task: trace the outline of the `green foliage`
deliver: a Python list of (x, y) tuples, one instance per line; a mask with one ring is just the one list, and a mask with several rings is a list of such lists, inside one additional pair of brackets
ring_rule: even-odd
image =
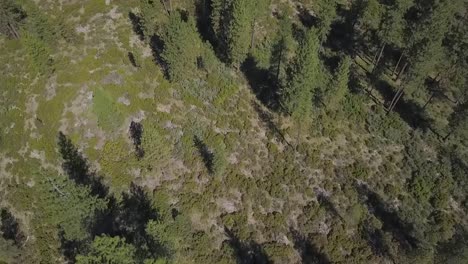
[(0, 263), (6, 263), (4, 264), (10, 263), (14, 263), (14, 261), (16, 261), (20, 259), (21, 255), (21, 251), (18, 247), (13, 244), (13, 241), (4, 239), (5, 238), (0, 237)]
[(319, 63), (318, 52), (319, 44), (316, 30), (309, 30), (299, 48), (295, 61), (288, 85), (288, 86), (283, 89), (281, 96), (281, 103), (288, 113), (295, 119), (300, 119), (307, 118), (311, 111), (313, 95), (313, 91), (317, 88), (317, 81), (319, 73)]
[(183, 21), (179, 13), (176, 12), (171, 14), (169, 22), (163, 36), (164, 45), (164, 49), (161, 55), (165, 62), (167, 63), (169, 76), (170, 80), (175, 81), (181, 81), (193, 77), (197, 70), (197, 60), (201, 54), (201, 48), (202, 44), (199, 36), (196, 30), (195, 21), (191, 18), (186, 22)]
[(135, 254), (136, 250), (133, 245), (125, 243), (125, 240), (119, 237), (99, 236), (94, 239), (91, 245), (89, 252), (85, 255), (78, 255), (76, 258), (76, 263), (81, 264), (105, 263), (112, 264), (130, 264), (137, 263), (135, 260)]
[(98, 120), (98, 125), (102, 128), (107, 131), (114, 131), (121, 126), (123, 121), (123, 117), (116, 103), (112, 97), (102, 88), (98, 88), (94, 91), (93, 102), (93, 113), (97, 116)]
[(43, 196), (37, 198), (43, 209), (38, 217), (43, 219), (44, 223), (52, 227), (58, 226), (63, 233), (65, 239), (78, 241), (87, 239), (89, 235), (87, 230), (97, 212), (105, 209), (107, 205), (105, 200), (93, 196), (89, 187), (79, 186), (72, 181), (63, 177), (52, 177), (45, 174), (41, 174), (42, 181), (40, 186)]
[(348, 85), (350, 72), (351, 60), (348, 56), (343, 57), (335, 74), (334, 79), (331, 84), (330, 87), (326, 93), (326, 104), (329, 109), (335, 109), (340, 107), (341, 103), (345, 96), (348, 90)]
[(238, 65), (245, 60), (246, 57), (249, 50), (252, 30), (254, 21), (254, 11), (256, 7), (254, 5), (255, 2), (247, 0), (232, 0), (230, 11), (231, 20), (228, 22), (226, 36), (228, 56), (229, 61), (234, 65)]
[(383, 8), (379, 1), (375, 0), (363, 0), (365, 7), (362, 8), (362, 15), (360, 19), (361, 25), (362, 23), (365, 28), (368, 28), (374, 30), (378, 29), (379, 25), (380, 25)]
[(20, 38), (19, 32), (19, 28), (23, 22), (26, 15), (24, 11), (20, 5), (13, 0), (2, 0), (0, 3), (0, 34), (5, 35), (11, 38)]
[[(0, 199), (20, 220), (24, 243), (13, 243), (5, 238), (5, 229), (0, 230), (0, 261), (34, 263), (65, 261), (84, 263), (249, 263), (267, 256), (270, 263), (312, 262), (351, 263), (404, 263), (455, 262), (464, 263), (461, 236), (468, 205), (466, 171), (466, 71), (466, 8), (457, 1), (364, 0), (360, 1), (302, 0), (293, 6), (290, 1), (248, 0), (178, 1), (141, 0), (108, 4), (103, 1), (62, 1), (58, 6), (50, 1), (0, 1), (0, 26), (0, 47), (0, 113)], [(137, 116), (143, 128), (140, 147), (145, 155), (137, 155), (125, 125)], [(57, 151), (55, 131), (67, 132), (80, 147)], [(102, 175), (105, 193), (96, 195), (88, 165)], [(122, 85), (95, 86), (110, 72), (117, 72), (124, 81)], [(390, 114), (385, 112), (397, 87), (404, 87), (404, 98)], [(373, 68), (372, 53), (386, 43), (378, 73), (366, 74)], [(403, 54), (399, 69), (406, 65), (405, 78), (392, 80), (391, 72), (398, 55)], [(439, 87), (429, 108), (419, 107), (429, 94), (423, 87)], [(81, 87), (91, 87), (93, 105), (81, 104)], [(22, 37), (17, 40), (5, 21), (14, 22)], [(124, 106), (116, 101), (123, 93), (132, 103)], [(254, 64), (251, 69), (242, 63), (247, 56)], [(138, 36), (130, 35), (129, 17)], [(161, 64), (169, 83), (156, 68)], [(60, 165), (70, 178), (59, 175)], [(128, 51), (139, 62), (132, 65)], [(343, 58), (334, 71), (337, 57)], [(47, 171), (34, 174), (39, 167)], [(275, 112), (285, 110), (290, 116)]]
[(25, 47), (33, 68), (36, 71), (42, 74), (47, 75), (53, 71), (53, 60), (51, 56), (51, 50), (44, 41), (25, 31), (22, 38), (21, 37), (22, 42)]
[(28, 32), (48, 45), (53, 45), (57, 40), (58, 35), (56, 30), (57, 28), (53, 23), (55, 22), (40, 9), (38, 5), (29, 2), (26, 6), (27, 18), (27, 22), (25, 27)]
[(140, 0), (141, 24), (142, 29), (145, 35), (148, 40), (154, 35), (158, 32), (158, 27), (163, 20), (165, 16), (163, 6), (159, 0)]
[(325, 42), (327, 38), (329, 32), (331, 28), (331, 25), (336, 18), (336, 14), (337, 0), (321, 0), (317, 1), (313, 1), (313, 6), (314, 10), (318, 16), (319, 22), (317, 33), (321, 42)]

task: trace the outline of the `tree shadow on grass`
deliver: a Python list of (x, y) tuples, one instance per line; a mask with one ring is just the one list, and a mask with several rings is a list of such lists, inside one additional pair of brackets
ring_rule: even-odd
[(132, 25), (132, 28), (133, 30), (137, 35), (142, 42), (144, 39), (144, 33), (142, 28), (141, 19), (141, 18), (134, 13), (129, 11), (128, 16)]
[(357, 190), (360, 195), (365, 198), (365, 202), (370, 211), (383, 223), (382, 230), (391, 233), (393, 237), (404, 250), (409, 251), (418, 247), (419, 241), (410, 234), (413, 230), (413, 226), (409, 223), (404, 222), (398, 215), (396, 212), (391, 211), (378, 194), (374, 192), (364, 185), (356, 185)]
[(250, 54), (241, 66), (241, 70), (246, 78), (249, 84), (257, 98), (260, 101), (267, 107), (273, 110), (277, 110), (278, 92), (278, 84), (272, 80), (271, 75), (269, 70), (260, 68), (254, 58)]
[[(425, 131), (429, 130), (433, 131), (431, 125), (433, 121), (427, 117), (426, 113), (423, 108), (413, 101), (405, 99), (403, 95), (394, 108), (394, 111), (398, 113), (399, 115), (408, 125), (414, 129), (421, 129)], [(380, 93), (386, 102), (387, 107), (389, 106), (396, 93), (390, 84), (382, 80), (378, 80), (374, 85), (379, 93)]]
[(318, 194), (317, 197), (317, 199), (321, 206), (322, 206), (335, 217), (337, 217), (342, 220), (344, 220), (334, 205), (327, 196), (322, 194)]
[(282, 142), (286, 144), (290, 147), (293, 148), (293, 146), (287, 141), (282, 132), (278, 129), (277, 125), (273, 122), (273, 117), (271, 114), (264, 110), (262, 108), (257, 102), (253, 100), (252, 105), (254, 109), (257, 113), (260, 119), (265, 126), (269, 131), (273, 133), (273, 135), (277, 138)]
[(159, 219), (158, 213), (153, 206), (151, 200), (144, 189), (136, 184), (132, 183), (130, 187), (130, 191), (122, 193), (122, 199), (117, 210), (112, 210), (117, 212), (114, 222), (115, 233), (123, 237), (137, 248), (137, 255), (155, 258), (165, 253), (165, 248), (146, 233), (146, 226), (150, 220), (155, 221)]
[(305, 236), (299, 233), (297, 230), (291, 229), (290, 232), (292, 236), (294, 247), (299, 253), (301, 258), (301, 263), (306, 264), (326, 264), (331, 263), (327, 256), (319, 251), (319, 249)]
[(235, 258), (238, 264), (266, 264), (271, 263), (263, 249), (259, 244), (254, 241), (241, 241), (232, 231), (225, 227), (224, 229), (226, 234), (228, 238), (227, 242), (234, 251)]
[(297, 8), (299, 12), (298, 15), (299, 20), (304, 27), (308, 28), (317, 27), (319, 24), (319, 19), (311, 14), (310, 10), (304, 7), (299, 7)]
[(2, 208), (0, 211), (0, 234), (4, 239), (13, 241), (14, 245), (18, 247), (22, 246), (26, 239), (26, 238), (22, 231), (21, 231), (19, 223), (17, 218), (6, 208)]
[(362, 237), (367, 243), (375, 255), (393, 259), (393, 257), (390, 253), (390, 252), (389, 248), (384, 239), (382, 230), (378, 229), (372, 228), (370, 224), (364, 222), (360, 227), (360, 232)]
[(88, 162), (65, 134), (60, 131), (58, 137), (58, 141), (59, 151), (63, 160), (62, 167), (66, 174), (76, 183), (80, 185), (85, 185), (91, 187), (91, 193), (101, 198), (107, 197), (109, 191), (107, 186), (102, 182), (102, 176), (97, 175), (95, 172), (90, 169)]
[(156, 64), (160, 65), (163, 74), (168, 81), (170, 79), (169, 72), (169, 67), (168, 65), (161, 55), (164, 50), (164, 42), (163, 40), (160, 36), (156, 35), (152, 35), (150, 39), (150, 48), (151, 48), (154, 61)]
[(213, 161), (214, 159), (214, 155), (211, 150), (210, 151), (208, 147), (198, 136), (194, 136), (194, 144), (198, 151), (210, 175), (214, 173), (214, 166)]
[[(64, 160), (63, 167), (68, 176), (77, 184), (91, 187), (91, 195), (107, 200), (107, 207), (105, 210), (96, 212), (93, 219), (87, 219), (85, 224), (88, 229), (89, 236), (92, 240), (96, 236), (102, 235), (117, 236), (124, 237), (127, 242), (133, 244), (137, 250), (137, 256), (141, 256), (142, 259), (150, 257), (154, 258), (169, 254), (166, 249), (159, 243), (150, 236), (146, 234), (146, 226), (149, 221), (154, 220), (158, 220), (158, 212), (154, 207), (151, 199), (143, 188), (133, 183), (132, 183), (128, 192), (123, 192), (120, 201), (109, 192), (108, 187), (103, 184), (102, 177), (98, 176), (93, 172), (91, 172), (87, 161), (72, 143), (64, 134), (60, 132), (58, 141), (60, 152)], [(77, 254), (85, 252), (90, 241), (77, 241), (65, 240), (62, 232), (61, 239), (61, 249), (65, 256), (70, 260), (74, 260)]]

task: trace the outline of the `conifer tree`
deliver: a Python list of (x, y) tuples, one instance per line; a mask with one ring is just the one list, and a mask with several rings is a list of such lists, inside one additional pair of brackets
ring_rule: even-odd
[(125, 240), (119, 237), (101, 236), (97, 236), (94, 240), (91, 245), (89, 252), (85, 255), (78, 255), (76, 259), (78, 264), (110, 263), (130, 264), (137, 263), (136, 259), (135, 261), (136, 250), (134, 246), (125, 242)]
[(337, 2), (336, 0), (319, 0), (313, 2), (314, 6), (314, 11), (316, 12), (319, 19), (318, 31), (318, 35), (321, 42), (325, 42), (332, 25), (333, 21), (335, 20), (337, 16), (336, 12)]
[(425, 79), (434, 71), (437, 64), (444, 59), (444, 54), (442, 45), (446, 35), (449, 30), (461, 1), (457, 0), (455, 2), (451, 1), (440, 1), (436, 3), (430, 8), (431, 13), (426, 13), (416, 24), (412, 25), (412, 33), (409, 39), (409, 47), (407, 52), (409, 61), (412, 65), (408, 69), (405, 80), (402, 84), (401, 91), (395, 95), (390, 108), (390, 112), (401, 97), (404, 89), (407, 93), (413, 94), (417, 92), (421, 93), (421, 89), (424, 85)]
[(270, 71), (275, 81), (279, 84), (282, 79), (285, 75), (288, 61), (288, 54), (292, 51), (294, 43), (293, 35), (292, 30), (292, 25), (290, 20), (284, 17), (280, 21), (280, 28), (277, 36), (275, 40), (276, 42), (273, 48), (272, 55), (270, 63)]
[[(197, 70), (197, 58), (200, 54), (201, 46), (202, 44), (199, 36), (196, 30), (195, 23), (192, 18), (189, 18), (187, 22), (183, 21), (179, 13), (173, 12), (170, 16), (170, 20), (163, 36), (164, 44), (164, 49), (161, 55), (163, 59), (167, 64), (169, 77), (171, 81), (180, 81), (189, 77)], [(190, 46), (186, 45), (190, 42)]]
[(389, 44), (393, 45), (398, 47), (402, 45), (405, 36), (404, 31), (406, 27), (406, 23), (404, 17), (406, 13), (412, 5), (412, 0), (396, 0), (388, 6), (385, 6), (385, 11), (383, 14), (381, 25), (378, 34), (381, 44), (379, 49), (374, 58), (374, 69), (376, 69), (381, 59), (384, 54), (385, 47)]
[(145, 37), (149, 38), (155, 34), (157, 29), (157, 23), (162, 13), (163, 7), (159, 0), (140, 0), (141, 20), (141, 26), (144, 33)]
[(239, 65), (243, 61), (244, 61), (249, 50), (251, 37), (251, 32), (254, 20), (254, 12), (255, 8), (254, 6), (255, 2), (248, 0), (233, 0), (230, 13), (231, 19), (229, 22), (228, 26), (226, 39), (227, 43), (228, 58), (229, 62), (235, 65)]
[(347, 92), (348, 88), (349, 76), (350, 72), (351, 60), (348, 56), (344, 56), (341, 61), (339, 66), (335, 74), (334, 79), (330, 88), (327, 93), (326, 105), (330, 109), (336, 109), (344, 98)]
[(314, 91), (317, 87), (319, 76), (319, 56), (318, 58), (319, 42), (318, 35), (316, 29), (307, 31), (304, 39), (300, 45), (288, 84), (283, 90), (281, 96), (281, 102), (287, 113), (288, 113), (296, 119), (307, 117), (311, 111), (313, 95)]

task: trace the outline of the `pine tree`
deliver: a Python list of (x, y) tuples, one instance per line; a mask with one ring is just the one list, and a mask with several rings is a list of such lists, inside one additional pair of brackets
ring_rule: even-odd
[(416, 95), (417, 98), (422, 97), (424, 84), (427, 77), (432, 74), (436, 67), (444, 58), (443, 43), (446, 35), (449, 31), (454, 19), (455, 15), (461, 4), (461, 0), (451, 1), (446, 0), (434, 2), (433, 5), (426, 5), (418, 8), (427, 9), (425, 14), (411, 25), (411, 33), (408, 42), (409, 42), (407, 52), (408, 60), (411, 65), (408, 69), (404, 80), (401, 85), (400, 91), (396, 93), (392, 101), (389, 111), (393, 109), (402, 96), (404, 91), (410, 94)]
[(308, 116), (311, 110), (312, 105), (313, 93), (317, 87), (319, 76), (319, 56), (318, 58), (319, 42), (318, 35), (316, 30), (312, 29), (307, 32), (299, 48), (288, 84), (283, 90), (281, 96), (281, 102), (287, 113), (288, 113), (296, 119), (304, 118)]
[(251, 32), (254, 20), (254, 11), (255, 9), (254, 2), (249, 0), (233, 0), (232, 4), (230, 8), (230, 13), (231, 19), (228, 23), (228, 28), (226, 33), (227, 49), (228, 54), (227, 56), (230, 63), (234, 65), (238, 65), (245, 60), (246, 57), (249, 50), (251, 39)]
[(452, 114), (449, 119), (449, 125), (450, 131), (444, 139), (448, 138), (453, 134), (460, 137), (468, 139), (468, 101), (461, 104), (455, 108), (453, 113)]
[(99, 236), (94, 239), (91, 245), (89, 252), (85, 255), (78, 255), (76, 259), (76, 263), (81, 264), (108, 263), (131, 264), (137, 263), (136, 259), (135, 261), (136, 250), (134, 246), (126, 243), (125, 239), (118, 237), (103, 236)]
[(327, 99), (326, 100), (326, 104), (329, 109), (336, 109), (344, 98), (348, 90), (349, 75), (350, 73), (351, 60), (349, 56), (344, 56), (341, 61), (339, 66), (335, 74), (334, 79), (331, 86), (326, 95)]
[(201, 40), (196, 30), (195, 23), (191, 17), (187, 22), (183, 21), (179, 13), (173, 12), (170, 16), (170, 20), (163, 36), (164, 45), (164, 49), (161, 55), (163, 59), (167, 64), (169, 77), (171, 81), (180, 81), (189, 78), (197, 69), (197, 58), (201, 53)]
[(333, 21), (335, 20), (337, 16), (336, 12), (337, 4), (337, 0), (319, 0), (313, 2), (314, 6), (314, 10), (319, 18), (318, 33), (319, 38), (321, 42), (325, 42), (332, 25)]
[(273, 49), (270, 64), (270, 71), (275, 81), (279, 84), (285, 75), (288, 62), (288, 54), (292, 51), (294, 43), (291, 21), (288, 18), (284, 17), (280, 19), (280, 28), (276, 37), (275, 42), (277, 42), (273, 45)]
[(144, 34), (148, 39), (156, 33), (157, 29), (157, 23), (162, 15), (162, 10), (164, 10), (162, 4), (159, 0), (140, 0), (141, 20), (141, 26)]

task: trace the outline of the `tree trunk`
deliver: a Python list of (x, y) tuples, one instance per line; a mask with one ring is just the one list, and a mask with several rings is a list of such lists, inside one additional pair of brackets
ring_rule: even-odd
[(443, 141), (445, 141), (453, 134), (454, 130), (453, 128), (443, 139)]
[(407, 62), (406, 62), (403, 67), (398, 74), (395, 80), (396, 81), (398, 80), (406, 69), (409, 63)]
[(251, 40), (250, 45), (250, 50), (252, 50), (254, 46), (254, 37), (255, 33), (256, 19), (254, 19), (252, 26)]
[(426, 110), (425, 109), (429, 104), (435, 95), (435, 92), (432, 92), (430, 97), (425, 104), (422, 109), (422, 110)]
[(433, 79), (434, 80), (432, 81), (439, 82), (438, 80), (441, 74), (439, 71), (437, 74)]
[(9, 28), (10, 33), (15, 39), (19, 39), (19, 35), (15, 28), (13, 27), (15, 26), (10, 25), (12, 24), (8, 22), (7, 24), (8, 30)]
[(397, 92), (393, 98), (391, 103), (388, 109), (387, 113), (390, 113), (393, 109), (399, 100), (403, 93), (404, 87), (403, 85)]
[(295, 150), (297, 151), (300, 143), (300, 134), (302, 130), (302, 123), (304, 123), (299, 121), (298, 124), (298, 129), (297, 133), (296, 142)]
[(402, 89), (399, 95), (396, 99), (393, 105), (389, 110), (389, 113), (392, 112), (395, 107), (401, 98), (404, 93), (404, 90)]
[(374, 72), (377, 67), (377, 66), (381, 59), (386, 45), (384, 42), (380, 51), (377, 59), (374, 64), (374, 66), (372, 72)]
[(396, 73), (398, 68), (403, 57), (403, 52), (402, 52), (396, 65), (392, 73), (392, 78)]
[(166, 0), (161, 0), (161, 4), (162, 3), (165, 10), (168, 14), (169, 15), (170, 15), (170, 11), (167, 6), (166, 4)]
[[(276, 79), (278, 85), (279, 83), (279, 78), (281, 65), (283, 53), (284, 48), (285, 47), (281, 46), (281, 51), (280, 49), (278, 64), (276, 74)], [(282, 44), (284, 40), (284, 37), (281, 42)]]

